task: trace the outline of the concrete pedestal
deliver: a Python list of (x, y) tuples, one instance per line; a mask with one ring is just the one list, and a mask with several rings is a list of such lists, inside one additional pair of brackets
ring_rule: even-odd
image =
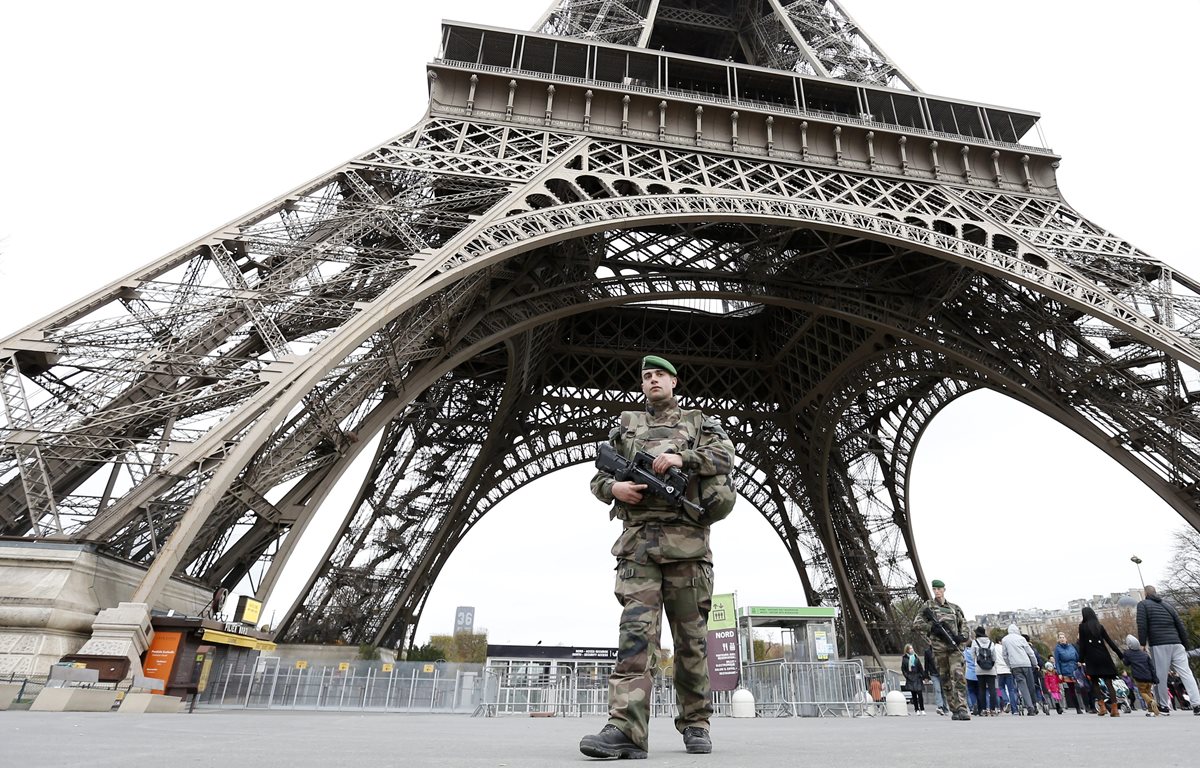
[(13, 684), (8, 683), (4, 684), (0, 684), (0, 711), (7, 710), (14, 702), (22, 687), (20, 684)]
[(108, 689), (64, 687), (62, 688), (43, 688), (31, 706), (29, 711), (44, 711), (61, 712), (66, 711), (81, 712), (110, 712), (117, 700), (117, 691)]
[(121, 713), (131, 714), (154, 713), (178, 713), (181, 709), (183, 703), (180, 697), (146, 693), (127, 693), (122, 701), (118, 710)]

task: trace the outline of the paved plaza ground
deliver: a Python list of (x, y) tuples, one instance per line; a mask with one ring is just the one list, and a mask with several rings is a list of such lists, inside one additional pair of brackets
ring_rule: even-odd
[[(589, 760), (577, 751), (578, 738), (603, 726), (602, 718), (475, 718), (453, 715), (366, 714), (223, 710), (174, 715), (124, 715), (117, 713), (80, 713), (0, 712), (0, 764), (3, 768), (157, 766), (176, 768), (229, 765), (256, 768), (321, 768), (351, 766), (462, 766), (470, 768), (543, 767), (609, 762)], [(1170, 717), (1154, 719), (1136, 715), (1114, 719), (1085, 715), (989, 718), (957, 723), (932, 714), (925, 717), (716, 719), (713, 724), (714, 754), (687, 756), (669, 718), (656, 718), (651, 725), (651, 753), (644, 765), (721, 767), (805, 765), (826, 768), (877, 766), (966, 767), (970, 768), (1085, 765), (1089, 768), (1142, 766), (1200, 766), (1200, 717), (1179, 711)]]

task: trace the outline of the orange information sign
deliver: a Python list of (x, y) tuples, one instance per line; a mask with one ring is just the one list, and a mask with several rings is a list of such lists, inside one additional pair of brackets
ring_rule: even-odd
[(163, 681), (165, 689), (169, 681), (179, 647), (184, 633), (175, 631), (156, 631), (146, 654), (143, 670), (145, 676), (159, 679)]

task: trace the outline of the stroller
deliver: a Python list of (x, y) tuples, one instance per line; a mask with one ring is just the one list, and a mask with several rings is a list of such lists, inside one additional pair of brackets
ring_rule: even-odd
[[(1116, 698), (1120, 712), (1124, 714), (1130, 714), (1131, 710), (1129, 695), (1129, 688), (1119, 676), (1113, 680)], [(1106, 699), (1108, 698), (1108, 692), (1106, 683), (1101, 679), (1098, 683), (1103, 694)]]

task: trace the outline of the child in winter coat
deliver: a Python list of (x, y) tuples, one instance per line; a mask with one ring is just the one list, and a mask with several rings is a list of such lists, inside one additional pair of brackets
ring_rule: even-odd
[(1135, 683), (1143, 699), (1149, 706), (1146, 716), (1160, 716), (1160, 711), (1152, 688), (1158, 681), (1151, 657), (1142, 649), (1138, 639), (1132, 635), (1126, 635), (1126, 650), (1122, 657), (1125, 664), (1129, 667), (1130, 675)]
[(1061, 680), (1056, 672), (1052, 661), (1047, 661), (1044, 666), (1044, 677), (1045, 687), (1049, 694), (1055, 709), (1058, 714), (1062, 714)]

